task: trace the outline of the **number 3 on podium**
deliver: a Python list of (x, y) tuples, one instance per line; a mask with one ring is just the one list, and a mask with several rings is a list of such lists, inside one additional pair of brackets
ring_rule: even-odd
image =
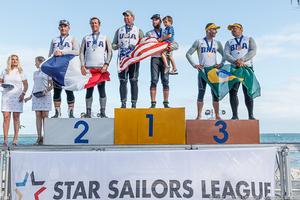
[(148, 131), (149, 137), (153, 137), (153, 125), (154, 119), (153, 114), (146, 114), (146, 118), (150, 120), (147, 121), (149, 121), (148, 128), (149, 126)]
[(219, 133), (223, 134), (223, 138), (219, 138), (218, 136), (213, 136), (214, 140), (218, 143), (220, 144), (224, 143), (229, 139), (229, 135), (226, 129), (227, 129), (227, 125), (225, 121), (221, 120), (219, 122), (218, 120), (215, 124), (216, 127), (221, 126), (221, 128), (219, 128)]

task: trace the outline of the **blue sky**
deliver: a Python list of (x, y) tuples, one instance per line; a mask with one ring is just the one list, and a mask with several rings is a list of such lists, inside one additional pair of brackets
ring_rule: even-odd
[[(98, 16), (102, 22), (102, 33), (108, 35), (112, 40), (115, 30), (123, 24), (122, 13), (125, 9), (132, 9), (136, 15), (135, 24), (145, 32), (151, 29), (151, 23), (150, 18), (152, 14), (159, 13), (163, 16), (170, 15), (174, 18), (175, 37), (181, 48), (174, 54), (179, 70), (179, 75), (175, 77), (170, 77), (170, 101), (172, 106), (186, 106), (186, 118), (194, 118), (196, 114), (197, 80), (197, 72), (190, 66), (185, 58), (185, 53), (195, 40), (204, 36), (204, 26), (209, 22), (214, 22), (222, 27), (216, 37), (224, 44), (231, 36), (230, 32), (226, 30), (228, 24), (238, 22), (244, 25), (245, 35), (252, 36), (258, 44), (258, 54), (254, 60), (255, 71), (262, 87), (262, 97), (257, 98), (255, 102), (255, 115), (260, 120), (261, 132), (300, 132), (299, 116), (300, 112), (300, 88), (300, 70), (298, 63), (300, 52), (300, 10), (295, 6), (291, 6), (289, 0), (276, 1), (272, 0), (256, 0), (246, 1), (230, 0), (222, 1), (218, 0), (202, 1), (197, 0), (175, 1), (168, 0), (150, 3), (145, 1), (134, 0), (128, 1), (102, 1), (98, 0), (82, 1), (60, 1), (56, 0), (46, 1), (36, 1), (32, 0), (20, 1), (2, 1), (0, 11), (1, 30), (0, 35), (0, 67), (2, 71), (5, 67), (6, 59), (12, 53), (19, 53), (31, 88), (33, 83), (32, 78), (34, 67), (34, 57), (40, 55), (47, 56), (51, 38), (58, 35), (57, 25), (60, 19), (68, 19), (71, 24), (71, 33), (81, 42), (82, 37), (90, 32), (88, 20), (92, 16)], [(139, 84), (140, 88), (138, 107), (148, 107), (150, 103), (149, 92), (150, 79), (149, 60), (144, 60), (141, 65)], [(113, 118), (113, 108), (119, 106), (118, 82), (116, 68), (116, 57), (113, 57), (110, 68), (112, 81), (107, 84), (108, 104), (108, 115)], [(34, 114), (31, 110), (31, 103), (27, 103), (24, 108), (24, 112), (21, 122), (26, 127), (20, 133), (35, 133), (35, 127), (32, 121)], [(76, 111), (77, 117), (84, 109), (84, 90), (75, 94), (77, 99)], [(228, 112), (223, 118), (229, 118), (231, 113), (227, 96), (219, 105)], [(240, 92), (240, 105), (239, 109), (241, 118), (247, 118), (246, 109), (243, 102), (243, 97)], [(211, 95), (207, 91), (205, 108), (211, 108)], [(93, 110), (98, 110), (98, 94), (95, 93)], [(158, 86), (158, 102), (160, 106), (162, 101), (161, 86)], [(67, 109), (64, 103), (63, 112)]]

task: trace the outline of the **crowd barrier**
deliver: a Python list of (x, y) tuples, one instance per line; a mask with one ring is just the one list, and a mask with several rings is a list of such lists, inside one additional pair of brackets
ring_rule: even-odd
[[(210, 150), (215, 151), (219, 149), (228, 149), (232, 151), (239, 149), (252, 149), (253, 151), (267, 147), (276, 147), (277, 166), (278, 176), (274, 177), (278, 182), (275, 189), (276, 199), (280, 199), (284, 200), (291, 199), (299, 199), (299, 196), (295, 196), (298, 190), (292, 187), (290, 164), (289, 159), (291, 151), (295, 151), (300, 152), (300, 145), (295, 144), (281, 145), (270, 144), (266, 145), (263, 144), (257, 145), (250, 144), (252, 145), (127, 145), (108, 145), (100, 146), (96, 145), (80, 146), (45, 146), (20, 146), (8, 149), (2, 149), (0, 153), (1, 191), (0, 200), (8, 200), (12, 199), (12, 192), (15, 196), (16, 191), (12, 191), (10, 185), (12, 177), (10, 172), (11, 168), (11, 155), (22, 152), (26, 154), (26, 152), (30, 153), (34, 152), (37, 153), (48, 152), (59, 155), (60, 153), (75, 152), (92, 154), (96, 152), (115, 152), (119, 153), (131, 151), (138, 151), (153, 152), (162, 151), (173, 152), (197, 150), (204, 152)], [(38, 177), (33, 180), (38, 183), (40, 177)], [(33, 175), (29, 173), (29, 180)], [(20, 157), (24, 159), (24, 156)]]

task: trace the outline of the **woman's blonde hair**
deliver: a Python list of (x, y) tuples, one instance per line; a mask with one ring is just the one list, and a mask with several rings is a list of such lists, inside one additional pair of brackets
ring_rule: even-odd
[(19, 57), (18, 55), (14, 54), (13, 54), (9, 56), (7, 60), (7, 64), (6, 73), (10, 73), (11, 70), (12, 72), (12, 59), (13, 57), (17, 57), (18, 61), (18, 65), (17, 68), (20, 74), (21, 73), (23, 72), (23, 69), (20, 62)]

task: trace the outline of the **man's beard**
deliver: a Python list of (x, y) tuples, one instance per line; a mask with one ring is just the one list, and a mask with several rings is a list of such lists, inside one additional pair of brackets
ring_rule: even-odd
[(212, 39), (213, 38), (217, 35), (214, 33), (209, 33), (209, 35)]
[(159, 25), (161, 24), (158, 24), (153, 26), (155, 29), (160, 29), (161, 26)]

